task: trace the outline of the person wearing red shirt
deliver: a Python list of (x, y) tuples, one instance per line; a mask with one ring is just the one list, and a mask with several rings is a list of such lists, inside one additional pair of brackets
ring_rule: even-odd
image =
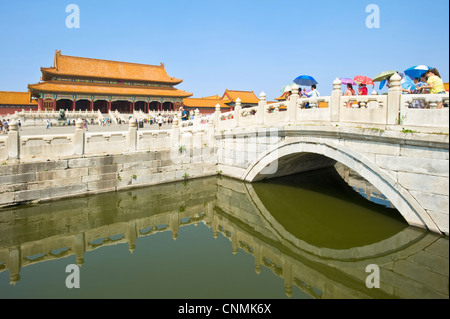
[(358, 91), (358, 94), (361, 95), (366, 95), (368, 94), (368, 90), (365, 84), (360, 84)]

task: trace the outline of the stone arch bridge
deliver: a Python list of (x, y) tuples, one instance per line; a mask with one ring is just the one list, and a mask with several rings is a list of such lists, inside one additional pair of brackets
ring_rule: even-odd
[[(55, 136), (21, 136), (16, 123), (11, 123), (8, 135), (0, 138), (0, 160), (6, 164), (42, 160), (40, 164), (15, 164), (0, 167), (0, 204), (7, 205), (48, 198), (62, 197), (181, 180), (187, 176), (191, 178), (221, 174), (249, 182), (332, 166), (339, 162), (354, 170), (381, 191), (398, 210), (409, 224), (449, 235), (449, 94), (402, 94), (400, 78), (397, 74), (391, 77), (387, 95), (343, 96), (340, 81), (336, 79), (330, 96), (315, 98), (299, 98), (298, 89), (294, 84), (289, 101), (268, 103), (262, 91), (258, 107), (242, 108), (238, 98), (234, 111), (221, 113), (219, 104), (211, 117), (201, 117), (197, 111), (194, 120), (180, 122), (175, 117), (172, 130), (138, 131), (136, 121), (130, 121), (128, 132), (92, 133), (83, 131), (80, 119), (73, 135)], [(425, 108), (413, 108), (418, 100)]]
[(218, 165), (222, 174), (250, 182), (293, 174), (333, 166), (337, 161), (355, 171), (383, 193), (398, 210), (409, 224), (434, 231), (448, 234), (448, 174), (449, 170), (448, 153), (448, 144), (438, 136), (433, 140), (429, 135), (423, 139), (413, 138), (402, 132), (393, 133), (388, 137), (370, 129), (349, 129), (322, 127), (309, 128), (290, 126), (261, 128), (252, 132), (235, 129), (216, 137), (218, 142)]
[[(265, 94), (261, 93), (259, 106), (251, 109), (241, 109), (239, 105), (231, 113), (216, 113), (215, 117), (218, 166), (223, 174), (250, 182), (331, 166), (338, 162), (355, 171), (382, 192), (394, 205), (409, 224), (448, 235), (449, 229), (449, 107), (437, 107), (441, 102), (448, 105), (448, 95), (403, 95), (400, 86), (400, 76), (394, 75), (391, 79), (392, 84), (387, 95), (377, 95), (350, 97), (341, 95), (341, 82), (337, 79), (333, 82), (332, 96), (313, 99), (298, 97), (298, 87), (294, 87), (289, 101), (269, 104), (265, 100)], [(424, 109), (412, 108), (415, 99), (423, 101), (428, 108)]]

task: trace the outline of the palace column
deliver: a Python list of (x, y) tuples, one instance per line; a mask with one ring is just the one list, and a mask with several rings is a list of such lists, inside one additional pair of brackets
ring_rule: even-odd
[(76, 111), (76, 101), (75, 98), (72, 102), (72, 111)]
[(111, 110), (111, 102), (109, 99), (107, 102), (107, 112), (108, 114)]
[(38, 111), (43, 111), (43, 100), (42, 98), (38, 98)]
[(130, 113), (133, 114), (135, 109), (135, 102), (133, 101), (131, 102), (130, 103)]
[(55, 99), (53, 99), (53, 111), (56, 111), (57, 104), (57, 100)]
[(145, 113), (149, 114), (147, 113), (149, 113), (149, 103), (147, 100), (145, 103)]
[(91, 113), (94, 109), (94, 101), (92, 100), (90, 100), (90, 106), (89, 106)]

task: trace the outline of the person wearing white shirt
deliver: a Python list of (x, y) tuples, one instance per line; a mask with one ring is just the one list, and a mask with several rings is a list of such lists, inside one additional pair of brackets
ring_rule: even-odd
[(156, 119), (157, 124), (158, 123), (159, 128), (160, 130), (163, 123), (163, 118), (160, 113)]
[(304, 94), (306, 94), (308, 98), (315, 97), (320, 97), (320, 93), (319, 92), (316, 88), (316, 85), (312, 85), (311, 87), (311, 91), (307, 93)]
[[(316, 86), (314, 83), (311, 87), (311, 91), (309, 92), (305, 92), (306, 97), (309, 98), (316, 98), (320, 97), (320, 93), (319, 92), (316, 88)], [(305, 108), (309, 108), (310, 106), (309, 102), (308, 101), (305, 105)]]

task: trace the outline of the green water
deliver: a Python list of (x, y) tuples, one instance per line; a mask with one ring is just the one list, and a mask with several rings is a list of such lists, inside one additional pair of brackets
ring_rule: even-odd
[[(448, 239), (407, 225), (397, 210), (389, 207), (389, 202), (376, 204), (357, 192), (357, 188), (347, 184), (334, 170), (323, 170), (250, 184), (226, 178), (213, 177), (117, 192), (24, 206), (0, 210), (0, 298), (140, 298), (163, 299), (246, 299), (377, 298), (448, 298)], [(71, 274), (65, 268), (73, 263), (79, 266), (79, 288), (68, 289), (65, 281)], [(377, 265), (379, 269), (379, 288), (367, 288), (367, 265)]]

